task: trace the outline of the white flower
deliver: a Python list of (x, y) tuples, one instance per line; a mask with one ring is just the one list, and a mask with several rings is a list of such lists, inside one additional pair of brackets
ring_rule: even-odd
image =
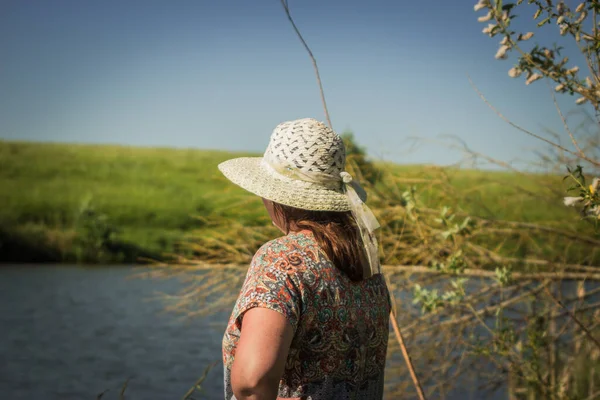
[(489, 0), (479, 0), (477, 4), (474, 7), (474, 11), (478, 11), (490, 5)]
[(497, 26), (494, 24), (488, 24), (488, 26), (483, 29), (482, 32), (482, 33), (487, 34), (491, 36), (491, 34), (492, 30)]
[(524, 34), (520, 34), (518, 37), (518, 40), (523, 41), (525, 41), (529, 39), (534, 36), (534, 33), (532, 32), (528, 32)]
[(496, 59), (505, 59), (507, 58), (507, 54), (506, 54), (509, 49), (509, 46), (505, 45), (502, 45), (498, 50), (495, 56)]
[(504, 36), (500, 42), (501, 45), (505, 45), (509, 44), (509, 38), (508, 36)]
[(559, 25), (563, 23), (565, 19), (565, 17), (561, 15), (561, 16), (558, 17), (556, 23)]
[(560, 84), (555, 87), (555, 91), (559, 92), (563, 90), (565, 87), (565, 85), (561, 83), (562, 84)]
[(581, 97), (577, 99), (575, 103), (578, 105), (582, 104), (588, 101), (588, 99), (584, 97)]
[(586, 211), (586, 214), (589, 216), (594, 216), (600, 219), (600, 207), (596, 206), (593, 206)]
[(518, 77), (522, 74), (522, 70), (516, 67), (514, 67), (509, 70), (508, 75), (512, 78), (516, 78)]
[(573, 74), (573, 75), (577, 73), (579, 71), (579, 67), (577, 66), (574, 67), (566, 71), (569, 74)]
[(575, 11), (577, 12), (581, 12), (584, 8), (585, 7), (585, 3), (581, 3), (576, 9)]
[(535, 73), (528, 77), (525, 83), (528, 85), (542, 78), (543, 76), (537, 73)]
[(593, 179), (592, 183), (589, 188), (590, 188), (590, 192), (593, 194), (598, 193), (600, 190), (600, 178), (597, 177)]
[(492, 13), (490, 10), (487, 14), (478, 18), (478, 22), (486, 22), (492, 19)]
[(580, 202), (584, 200), (583, 199), (582, 197), (565, 197), (563, 201), (565, 206), (574, 206)]
[(578, 24), (584, 21), (587, 16), (587, 14), (585, 11), (581, 13), (579, 17), (575, 22), (577, 24)]
[(560, 26), (559, 24), (560, 30), (560, 35), (564, 36), (567, 33), (568, 29), (568, 25), (566, 24), (561, 24)]

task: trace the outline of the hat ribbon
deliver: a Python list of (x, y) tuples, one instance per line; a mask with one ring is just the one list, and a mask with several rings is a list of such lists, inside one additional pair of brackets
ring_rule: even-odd
[(350, 207), (350, 210), (356, 222), (363, 244), (367, 263), (363, 267), (363, 277), (367, 278), (382, 272), (378, 253), (378, 243), (375, 232), (381, 226), (371, 210), (361, 199), (357, 192), (364, 194), (365, 192), (361, 185), (348, 172), (343, 171), (338, 175), (330, 174), (318, 171), (304, 171), (274, 157), (269, 157), (269, 159), (263, 158), (263, 164), (271, 168), (277, 173), (285, 177), (298, 180), (325, 185), (330, 188), (332, 184), (339, 186), (342, 182)]

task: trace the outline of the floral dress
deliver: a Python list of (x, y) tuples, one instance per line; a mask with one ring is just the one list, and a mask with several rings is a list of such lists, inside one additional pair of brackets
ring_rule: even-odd
[(232, 313), (223, 340), (223, 350), (225, 394), (226, 400), (235, 399), (231, 387), (230, 374), (239, 337), (244, 312), (254, 307), (263, 307), (279, 312), (287, 318), (294, 330), (294, 337), (289, 352), (283, 375), (280, 381), (278, 396), (282, 398), (300, 398), (304, 400), (329, 400), (344, 399), (369, 400), (382, 399), (386, 353), (388, 343), (390, 302), (385, 280), (381, 274), (359, 282), (353, 282), (330, 262), (327, 257), (319, 248), (311, 231), (300, 231), (271, 241), (262, 246), (255, 255)]

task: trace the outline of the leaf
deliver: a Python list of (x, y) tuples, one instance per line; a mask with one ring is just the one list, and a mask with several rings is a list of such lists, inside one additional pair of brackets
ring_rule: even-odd
[(544, 25), (550, 21), (550, 17), (548, 17), (538, 23), (537, 26), (540, 27)]

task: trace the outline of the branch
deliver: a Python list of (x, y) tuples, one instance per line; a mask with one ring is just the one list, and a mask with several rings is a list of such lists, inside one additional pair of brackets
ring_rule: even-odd
[(425, 396), (419, 380), (415, 372), (413, 364), (405, 344), (401, 333), (397, 323), (396, 319), (393, 314), (390, 314), (390, 320), (396, 336), (401, 348), (402, 353), (404, 357), (416, 389), (420, 400), (425, 400)]
[[(315, 72), (319, 88), (325, 114), (329, 127), (333, 129), (328, 110), (317, 64), (316, 60), (306, 42), (294, 22), (291, 16), (287, 2), (287, 0), (281, 0), (281, 3), (288, 18), (293, 28), (308, 54), (311, 59)], [(426, 399), (419, 380), (416, 374), (406, 347), (395, 318), (391, 313), (390, 318), (400, 345), (408, 368), (412, 378), (420, 400), (424, 400)]]
[(576, 316), (573, 312), (569, 309), (549, 291), (547, 287), (545, 289), (547, 295), (558, 305), (565, 310), (565, 311), (574, 322), (585, 332), (587, 337), (600, 349), (600, 341), (594, 337), (588, 329)]
[(563, 114), (562, 113), (560, 108), (557, 102), (556, 97), (553, 90), (552, 89), (548, 83), (548, 85), (553, 101), (554, 104), (558, 114), (560, 117), (564, 127), (568, 134), (573, 144), (574, 145), (578, 152), (580, 157), (584, 159), (586, 158), (585, 154), (579, 146), (574, 136), (569, 127)]
[(326, 103), (324, 92), (316, 60), (307, 44), (294, 22), (291, 16), (287, 2), (287, 0), (281, 0), (281, 3), (288, 18), (293, 28), (303, 45), (310, 57), (315, 71), (317, 82), (319, 86), (320, 94), (325, 114), (329, 126), (332, 130), (333, 128)]
[[(540, 272), (534, 273), (512, 272), (512, 279), (531, 280), (577, 280), (600, 281), (600, 267), (587, 266), (572, 264), (566, 264), (569, 269), (581, 268), (583, 272)], [(248, 268), (248, 264), (231, 264), (209, 263), (198, 261), (198, 263), (191, 263), (187, 265), (177, 266), (169, 265), (169, 271), (173, 272), (173, 268), (180, 267), (182, 272), (187, 272), (212, 271), (217, 270), (222, 271), (228, 269), (243, 271)], [(424, 265), (382, 265), (382, 269), (396, 272), (400, 272), (433, 275), (443, 275), (447, 273), (432, 268)], [(472, 269), (466, 268), (460, 274), (460, 276), (490, 278), (496, 278), (496, 272), (480, 269)], [(543, 260), (525, 260), (525, 263), (537, 265), (561, 265), (557, 263), (546, 262)], [(517, 261), (517, 259), (509, 258), (497, 258), (496, 262), (508, 262)], [(201, 287), (204, 291), (207, 288)]]
[(497, 110), (484, 96), (479, 90), (470, 77), (467, 75), (469, 81), (471, 85), (482, 100), (502, 119), (510, 125), (524, 133), (544, 142), (560, 150), (582, 159), (592, 164), (592, 165), (600, 167), (600, 162), (595, 161), (591, 159), (586, 156), (582, 156), (556, 143), (551, 141), (524, 128), (516, 124), (509, 119)]
[[(600, 269), (598, 273), (574, 272), (544, 272), (532, 273), (512, 272), (511, 276), (513, 280), (517, 279), (524, 280), (579, 280), (600, 281)], [(411, 273), (428, 274), (447, 275), (447, 273), (432, 268), (427, 266), (386, 265), (381, 266), (386, 269)], [(491, 271), (467, 268), (457, 276), (492, 278), (496, 277), (495, 271)]]

